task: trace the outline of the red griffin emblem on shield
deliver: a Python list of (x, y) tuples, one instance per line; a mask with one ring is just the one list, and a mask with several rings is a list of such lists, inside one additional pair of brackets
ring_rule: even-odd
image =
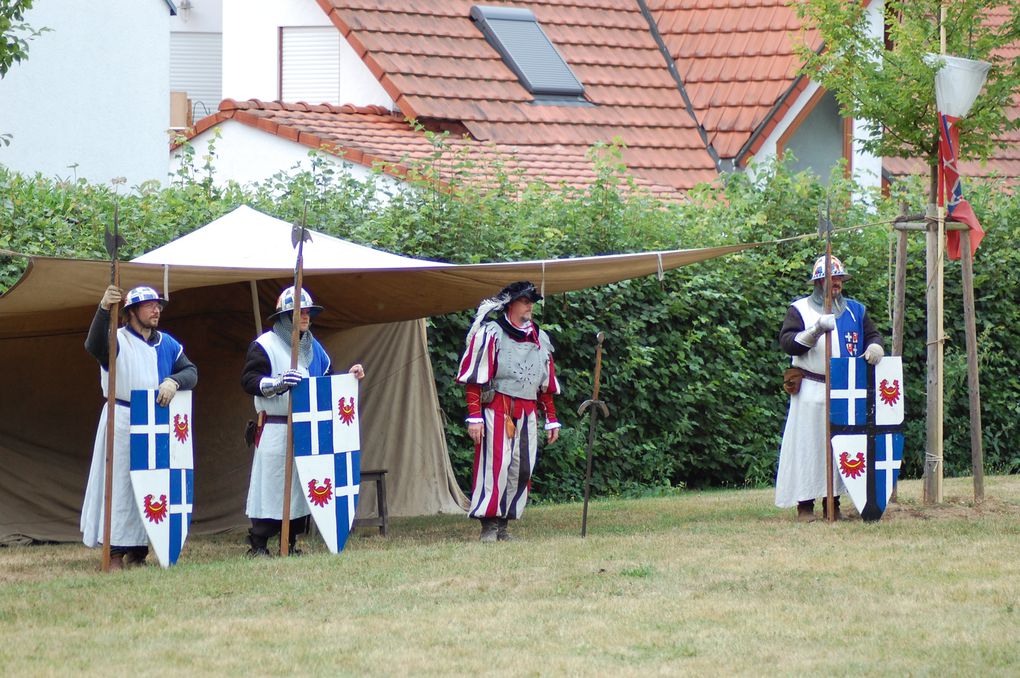
[(144, 512), (146, 517), (150, 522), (158, 524), (166, 518), (168, 510), (167, 499), (166, 495), (161, 495), (160, 501), (153, 501), (153, 494), (147, 494), (144, 499)]
[(841, 473), (845, 476), (851, 478), (857, 478), (865, 472), (865, 460), (864, 453), (858, 452), (855, 459), (850, 459), (848, 452), (841, 452), (839, 461)]
[(341, 397), (338, 402), (338, 413), (341, 420), (344, 424), (348, 425), (352, 424), (355, 418), (355, 402), (353, 397), (351, 397), (349, 406), (347, 403), (347, 397)]
[(880, 384), (879, 390), (881, 399), (886, 405), (891, 406), (895, 405), (898, 401), (900, 397), (900, 386), (898, 380), (893, 380), (892, 385), (889, 385), (888, 380), (883, 379)]
[(189, 433), (189, 423), (187, 414), (184, 415), (182, 420), (180, 413), (174, 416), (174, 436), (179, 442), (183, 443), (187, 440)]
[(332, 497), (332, 486), (330, 478), (325, 478), (322, 485), (317, 485), (317, 480), (313, 478), (308, 484), (308, 497), (311, 502), (317, 506), (322, 507), (329, 503)]

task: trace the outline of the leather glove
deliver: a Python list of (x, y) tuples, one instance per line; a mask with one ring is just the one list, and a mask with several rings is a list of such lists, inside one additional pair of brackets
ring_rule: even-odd
[(817, 337), (834, 329), (835, 327), (835, 319), (833, 314), (826, 314), (819, 317), (819, 318), (813, 326), (811, 332)]
[(884, 349), (880, 344), (874, 343), (867, 347), (862, 356), (866, 360), (869, 365), (877, 365), (884, 356)]
[(264, 378), (260, 383), (260, 388), (264, 396), (280, 395), (287, 392), (302, 381), (303, 375), (297, 370), (289, 370), (274, 378)]
[(168, 377), (159, 384), (156, 399), (157, 404), (163, 407), (167, 407), (175, 396), (179, 388), (179, 383)]
[(121, 302), (122, 298), (122, 293), (120, 289), (110, 284), (105, 291), (100, 303), (100, 307), (104, 310), (109, 311), (111, 307)]

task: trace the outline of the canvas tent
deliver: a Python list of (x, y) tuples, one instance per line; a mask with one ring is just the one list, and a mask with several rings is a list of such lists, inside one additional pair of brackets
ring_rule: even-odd
[[(442, 365), (433, 376), (422, 318), (472, 307), (513, 279), (531, 279), (549, 295), (664, 271), (754, 246), (746, 244), (715, 248), (530, 262), (460, 266), (398, 257), (316, 234), (308, 248), (307, 287), (326, 310), (316, 318), (314, 330), (341, 369), (355, 360), (363, 362), (370, 376), (362, 383), (363, 466), (388, 468), (389, 507), (394, 515), (418, 515), (461, 511), (463, 495), (452, 478), (435, 391), (435, 378), (450, 379), (455, 365)], [(37, 539), (74, 540), (98, 414), (103, 405), (95, 361), (83, 349), (84, 336), (109, 277), (110, 262), (31, 257), (24, 277), (0, 299), (0, 372), (8, 384), (0, 394), (0, 543), (22, 535)], [(251, 454), (242, 441), (243, 424), (252, 416), (252, 400), (240, 390), (239, 376), (245, 350), (257, 332), (253, 296), (263, 319), (271, 312), (279, 291), (293, 280), (290, 225), (244, 207), (121, 268), (122, 288), (149, 283), (171, 295), (161, 324), (181, 340), (200, 371), (195, 397), (196, 490), (194, 530), (206, 533), (242, 525)], [(367, 494), (362, 506), (374, 505)]]

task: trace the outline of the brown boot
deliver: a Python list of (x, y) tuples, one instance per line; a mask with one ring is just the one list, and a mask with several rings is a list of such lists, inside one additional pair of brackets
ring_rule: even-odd
[(120, 571), (124, 569), (124, 554), (116, 554), (110, 556), (109, 572)]
[[(841, 520), (842, 518), (840, 507), (840, 497), (835, 495), (834, 500), (834, 520), (837, 521)], [(828, 519), (827, 500), (823, 498), (822, 502), (823, 510), (823, 518), (827, 520)]]
[(816, 520), (815, 516), (813, 512), (814, 506), (814, 500), (800, 501), (797, 506), (797, 512), (796, 521), (802, 523), (810, 523)]

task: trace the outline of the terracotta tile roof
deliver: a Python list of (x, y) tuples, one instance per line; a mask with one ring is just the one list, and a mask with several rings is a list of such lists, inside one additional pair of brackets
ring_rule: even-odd
[(676, 64), (699, 120), (708, 133), (709, 139), (722, 158), (734, 158), (761, 125), (766, 124), (758, 138), (759, 146), (786, 110), (772, 111), (783, 95), (794, 90), (787, 99), (787, 105), (808, 84), (796, 76), (801, 64), (794, 52), (795, 40), (803, 39), (810, 45), (818, 42), (815, 33), (799, 38), (801, 23), (789, 0), (646, 0), (660, 34)]
[(473, 0), (317, 0), (406, 116), (425, 121), (460, 121), (475, 139), (522, 147), (557, 146), (582, 152), (594, 143), (620, 137), (625, 144), (624, 161), (634, 173), (654, 182), (684, 189), (718, 177), (715, 166), (673, 80), (638, 4), (607, 0), (531, 0), (527, 5), (584, 86), (591, 107), (538, 105), (469, 18)]
[[(412, 126), (401, 116), (378, 106), (361, 107), (345, 105), (267, 102), (252, 100), (241, 102), (226, 98), (220, 105), (218, 112), (199, 121), (187, 135), (189, 139), (230, 119), (304, 145), (339, 155), (354, 163), (371, 167), (381, 166), (384, 171), (395, 176), (405, 176), (415, 162), (433, 158), (436, 149), (423, 133)], [(586, 156), (587, 147), (568, 144), (545, 144), (540, 147), (478, 141), (468, 137), (463, 126), (452, 123), (432, 126), (430, 132), (449, 132), (446, 143), (452, 151), (434, 163), (442, 178), (450, 179), (459, 168), (455, 166), (462, 158), (456, 154), (463, 151), (482, 168), (493, 162), (501, 162), (508, 172), (519, 172), (525, 177), (541, 179), (550, 184), (583, 188), (589, 186), (596, 178), (592, 163)], [(640, 188), (667, 200), (679, 200), (683, 196), (676, 188), (638, 176), (634, 179)], [(479, 172), (478, 180), (487, 182), (492, 177)]]

